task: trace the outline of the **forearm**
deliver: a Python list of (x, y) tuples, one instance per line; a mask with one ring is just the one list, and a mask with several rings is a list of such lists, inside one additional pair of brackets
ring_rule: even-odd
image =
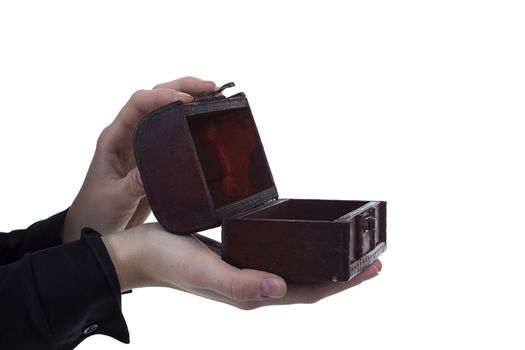
[(7, 264), (19, 260), (25, 254), (60, 245), (63, 243), (61, 234), (63, 229), (65, 218), (68, 211), (66, 210), (33, 224), (26, 229), (13, 231), (9, 233), (0, 233), (0, 265)]

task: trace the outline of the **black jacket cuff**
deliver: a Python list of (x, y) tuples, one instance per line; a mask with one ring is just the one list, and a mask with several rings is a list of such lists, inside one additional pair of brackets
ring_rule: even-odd
[(105, 334), (125, 343), (129, 343), (129, 334), (125, 320), (121, 312), (121, 304), (120, 287), (117, 275), (112, 262), (103, 242), (97, 232), (86, 227), (82, 231), (81, 240), (31, 254), (31, 267), (33, 274), (35, 289), (45, 318), (58, 349), (71, 349), (90, 335), (99, 334)]
[(61, 235), (65, 218), (68, 210), (67, 209), (46, 219), (33, 224), (24, 230), (15, 230), (8, 234), (2, 234), (0, 242), (0, 264), (7, 264), (19, 260), (24, 254), (37, 251), (51, 247), (60, 245), (63, 243)]

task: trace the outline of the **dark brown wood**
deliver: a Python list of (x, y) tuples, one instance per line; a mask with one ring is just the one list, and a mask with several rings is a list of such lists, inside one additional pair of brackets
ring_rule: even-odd
[(147, 196), (153, 212), (158, 220), (169, 232), (187, 233), (213, 226), (218, 222), (213, 205), (203, 177), (201, 168), (187, 123), (185, 114), (181, 104), (175, 103), (155, 110), (142, 120), (135, 130), (134, 141), (135, 156)]
[(378, 256), (386, 249), (386, 234), (385, 227), (380, 227), (378, 223), (382, 221), (380, 215), (385, 212), (386, 202), (287, 199), (262, 206), (245, 215), (224, 219), (222, 229), (223, 259), (234, 266), (262, 270), (278, 274), (290, 282), (341, 281), (349, 280), (368, 265), (355, 263), (367, 256)]
[[(224, 260), (237, 267), (258, 269), (276, 273), (291, 282), (340, 281), (350, 279), (376, 259), (386, 248), (386, 202), (374, 201), (279, 199), (269, 165), (247, 100), (243, 92), (228, 98), (214, 94), (208, 94), (191, 103), (173, 103), (149, 113), (136, 128), (134, 136), (135, 155), (149, 202), (157, 219), (168, 231), (178, 234), (189, 234), (222, 224), (222, 255)], [(220, 243), (195, 234), (217, 254), (221, 248)]]

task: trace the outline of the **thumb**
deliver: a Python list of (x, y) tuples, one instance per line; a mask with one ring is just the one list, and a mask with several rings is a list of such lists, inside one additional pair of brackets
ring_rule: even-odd
[(120, 181), (119, 191), (120, 195), (127, 201), (132, 201), (134, 202), (139, 200), (145, 196), (145, 193), (142, 180), (137, 166), (128, 172), (128, 174)]
[[(243, 301), (258, 300), (270, 298), (280, 298), (284, 297), (287, 291), (287, 283), (279, 276), (271, 273), (258, 270), (248, 269), (239, 269), (227, 263), (207, 249), (201, 254), (194, 253), (188, 260), (189, 265), (192, 266), (191, 271), (190, 285), (197, 288), (211, 290), (230, 299), (237, 301)], [(204, 246), (204, 243), (198, 242)]]
[(223, 270), (223, 273), (216, 275), (215, 283), (213, 283), (214, 291), (236, 301), (243, 301), (256, 300), (270, 298), (282, 298), (286, 293), (287, 287), (285, 281), (278, 276), (266, 272), (255, 270), (230, 268), (227, 272)]

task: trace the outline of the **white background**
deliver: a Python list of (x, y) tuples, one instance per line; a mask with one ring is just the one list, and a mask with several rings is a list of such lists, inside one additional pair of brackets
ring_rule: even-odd
[(144, 288), (122, 298), (132, 342), (128, 347), (104, 336), (89, 337), (78, 349), (138, 349), (225, 348), (229, 349), (390, 348), (418, 349), (481, 348), (523, 349), (524, 277), (524, 175), (525, 9), (521, 1), (381, 1), (298, 3), (203, 1), (189, 2), (115, 2), (29, 1), (3, 2), (0, 6), (0, 180), (0, 228), (4, 231), (23, 227), (66, 208), (76, 195), (92, 156), (98, 133), (111, 121), (133, 91), (190, 74), (222, 83), (233, 81), (248, 97), (282, 198), (387, 199), (389, 249), (383, 257), (384, 268), (380, 276), (353, 289), (314, 304), (264, 308), (247, 312), (172, 290)]

